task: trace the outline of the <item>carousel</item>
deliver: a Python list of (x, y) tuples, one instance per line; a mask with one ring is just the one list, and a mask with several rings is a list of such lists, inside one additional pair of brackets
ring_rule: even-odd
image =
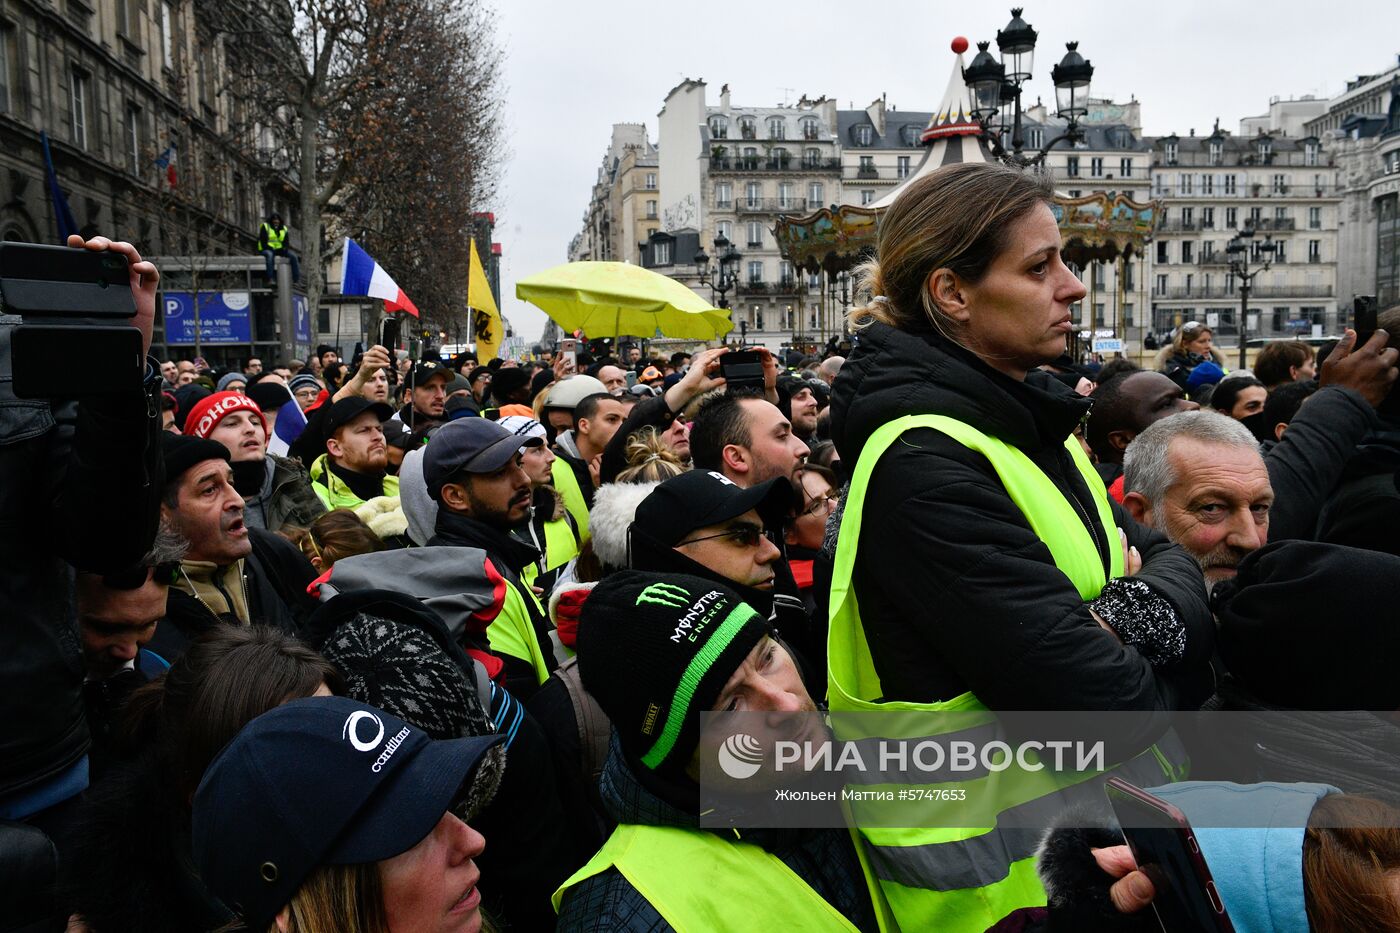
[[(945, 165), (971, 161), (986, 162), (1005, 161), (1028, 170), (1043, 170), (1002, 149), (1000, 138), (1010, 138), (1011, 130), (1004, 119), (1000, 127), (974, 116), (975, 97), (969, 92), (963, 55), (969, 44), (960, 36), (951, 43), (955, 58), (943, 99), (919, 139), (925, 151), (917, 169), (899, 185), (869, 206), (845, 205), (826, 207), (804, 215), (780, 215), (773, 230), (783, 256), (796, 267), (823, 276), (820, 337), (824, 343), (841, 345), (846, 339), (845, 317), (851, 305), (864, 301), (853, 293), (852, 270), (875, 252), (877, 224), (883, 211), (920, 178)], [(1097, 192), (1080, 198), (1056, 197), (1052, 209), (1061, 230), (1065, 262), (1083, 271), (1098, 263), (1117, 265), (1118, 298), (1110, 306), (1121, 309), (1134, 296), (1124, 292), (1125, 263), (1142, 255), (1162, 216), (1160, 201), (1141, 203), (1120, 193)], [(1130, 334), (1116, 313), (1108, 320), (1095, 322), (1092, 308), (1101, 300), (1093, 283), (1085, 301), (1086, 315), (1070, 349), (1077, 357), (1088, 353), (1096, 342), (1100, 353), (1125, 352)], [(985, 42), (974, 65), (987, 55)], [(1145, 288), (1145, 276), (1139, 276), (1138, 288)]]

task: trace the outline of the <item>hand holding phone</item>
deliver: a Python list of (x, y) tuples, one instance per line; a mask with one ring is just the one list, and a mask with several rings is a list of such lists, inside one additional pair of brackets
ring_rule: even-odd
[(381, 321), (377, 341), (378, 345), (392, 351), (399, 348), (400, 324), (399, 319), (392, 317), (386, 317)]
[(1110, 777), (1106, 783), (1105, 790), (1138, 867), (1152, 882), (1155, 892), (1152, 905), (1163, 930), (1169, 933), (1233, 933), (1234, 929), (1190, 825), (1181, 809), (1117, 777)]
[(758, 350), (735, 350), (724, 354), (720, 359), (720, 373), (725, 380), (727, 386), (730, 391), (743, 390), (757, 390), (761, 392), (765, 389), (766, 383), (763, 359)]
[(1353, 348), (1358, 350), (1365, 345), (1371, 338), (1378, 326), (1377, 317), (1377, 304), (1375, 296), (1355, 296), (1353, 306), (1354, 315), (1353, 328), (1356, 332), (1356, 338)]
[(574, 338), (564, 338), (559, 341), (559, 352), (566, 361), (566, 373), (574, 373), (577, 369), (577, 353), (578, 341)]

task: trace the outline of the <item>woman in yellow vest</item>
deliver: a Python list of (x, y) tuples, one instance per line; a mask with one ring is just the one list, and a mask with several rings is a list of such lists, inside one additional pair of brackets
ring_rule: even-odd
[[(1063, 355), (1085, 287), (1063, 261), (1049, 178), (993, 164), (947, 165), (911, 184), (881, 217), (876, 259), (858, 271), (871, 301), (852, 315), (857, 344), (832, 387), (832, 438), (853, 480), (844, 498), (831, 600), (829, 701), (833, 712), (885, 709), (926, 713), (1043, 710), (1127, 710), (1151, 713), (1124, 764), (1128, 780), (1162, 782), (1179, 778), (1180, 749), (1153, 746), (1167, 726), (1154, 711), (1198, 708), (1211, 692), (1212, 623), (1200, 570), (1186, 553), (1133, 522), (1109, 498), (1073, 434), (1092, 405), (1038, 368)], [(996, 805), (968, 828), (863, 829), (883, 891), (904, 929), (983, 930), (1014, 909), (1045, 902), (1032, 859), (1039, 833), (985, 828), (999, 814), (1025, 804), (1056, 812), (1060, 787), (1021, 775), (964, 781), (967, 799)], [(1102, 801), (1102, 790), (1088, 782), (1064, 789), (1065, 803)]]
[[(578, 629), (578, 668), (583, 684), (614, 724), (611, 746), (599, 782), (599, 794), (618, 826), (599, 852), (555, 893), (561, 933), (772, 931), (854, 933), (878, 928), (869, 885), (851, 835), (842, 829), (713, 830), (700, 828), (699, 767), (702, 712), (726, 710), (738, 713), (814, 713), (815, 706), (792, 659), (765, 619), (728, 587), (695, 576), (618, 571), (597, 584), (583, 604)], [(773, 787), (758, 781), (755, 799), (769, 801)]]

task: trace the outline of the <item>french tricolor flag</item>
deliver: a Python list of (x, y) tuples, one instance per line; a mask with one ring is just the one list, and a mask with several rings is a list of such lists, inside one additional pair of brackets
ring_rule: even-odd
[(295, 442), (307, 426), (307, 419), (296, 399), (291, 399), (279, 408), (267, 449), (270, 453), (285, 457), (289, 455), (290, 445)]
[(419, 311), (406, 294), (380, 265), (353, 240), (346, 237), (343, 254), (341, 292), (345, 295), (374, 297), (385, 300), (387, 312), (405, 311), (414, 316), (419, 317)]

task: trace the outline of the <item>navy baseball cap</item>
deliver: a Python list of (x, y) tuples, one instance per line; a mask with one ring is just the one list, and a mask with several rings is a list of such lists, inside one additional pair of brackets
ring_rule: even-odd
[(230, 742), (206, 771), (193, 800), (192, 837), (194, 861), (207, 888), (243, 918), (250, 930), (265, 930), (312, 872), (320, 866), (374, 863), (404, 853), (428, 835), (463, 793), (484, 755), (505, 738), (501, 735), (434, 741), (424, 731), (373, 707), (341, 697), (315, 697), (290, 701), (254, 719)]
[(460, 418), (444, 424), (433, 433), (426, 447), (423, 462), (424, 480), (430, 495), (436, 500), (444, 483), (463, 470), (478, 474), (493, 473), (506, 465), (522, 447), (542, 446), (543, 440), (539, 437), (515, 434), (498, 423), (485, 418)]
[(714, 471), (692, 470), (663, 481), (637, 506), (633, 527), (661, 546), (673, 547), (696, 529), (721, 523), (756, 509), (767, 527), (780, 530), (794, 503), (791, 483), (785, 478), (779, 477), (751, 487), (740, 487), (722, 474)]

